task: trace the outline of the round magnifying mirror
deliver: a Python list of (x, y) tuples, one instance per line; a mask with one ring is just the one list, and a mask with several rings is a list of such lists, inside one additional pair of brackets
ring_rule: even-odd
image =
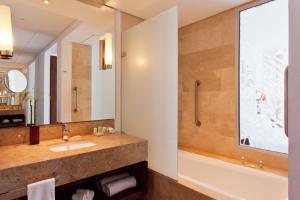
[(26, 89), (27, 85), (27, 81), (26, 77), (21, 71), (17, 70), (9, 70), (5, 78), (5, 84), (8, 90), (12, 91), (10, 92), (18, 93), (22, 92)]

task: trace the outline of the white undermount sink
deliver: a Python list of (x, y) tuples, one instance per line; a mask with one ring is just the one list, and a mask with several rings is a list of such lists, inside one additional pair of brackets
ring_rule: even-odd
[(60, 152), (72, 150), (84, 148), (91, 147), (96, 145), (96, 143), (89, 141), (77, 141), (75, 142), (69, 142), (60, 144), (52, 145), (49, 147), (50, 152), (51, 151), (56, 152)]

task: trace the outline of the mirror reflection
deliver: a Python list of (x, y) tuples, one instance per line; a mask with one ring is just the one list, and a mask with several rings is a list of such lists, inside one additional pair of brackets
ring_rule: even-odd
[(25, 76), (21, 71), (17, 70), (11, 70), (9, 71), (8, 71), (5, 77), (5, 82), (6, 88), (10, 91), (14, 93), (20, 93), (24, 91), (26, 89), (27, 85), (27, 80)]
[(9, 59), (0, 59), (0, 127), (20, 126), (34, 124), (38, 125), (71, 122), (110, 119), (115, 119), (115, 82), (114, 49), (114, 15), (113, 10), (107, 8), (107, 15), (105, 20), (99, 21), (82, 20), (73, 16), (54, 13), (29, 4), (23, 4), (19, 1), (13, 0), (0, 0), (0, 4), (6, 5), (11, 8), (12, 18), (13, 46), (13, 57)]

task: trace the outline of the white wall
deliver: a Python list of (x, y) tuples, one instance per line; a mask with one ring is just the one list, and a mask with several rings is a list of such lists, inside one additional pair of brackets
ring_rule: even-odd
[(55, 57), (57, 54), (57, 44), (55, 43), (54, 45), (47, 50), (46, 51), (44, 54), (44, 73), (43, 77), (44, 85), (43, 97), (44, 95), (43, 102), (43, 111), (44, 109), (43, 118), (44, 118), (43, 121), (44, 124), (49, 124), (50, 122), (50, 56), (54, 55)]
[(35, 76), (36, 82), (35, 86), (36, 86), (37, 93), (36, 93), (38, 101), (37, 110), (37, 124), (40, 125), (45, 124), (49, 124), (50, 120), (50, 57), (51, 55), (55, 55), (57, 51), (57, 44), (54, 44), (45, 51), (40, 54), (37, 58), (35, 62), (37, 64), (35, 72), (36, 76), (36, 78)]
[(289, 110), (288, 116), (289, 148), (289, 200), (298, 200), (300, 194), (299, 190), (300, 186), (300, 155), (299, 157), (300, 149), (300, 126), (299, 122), (300, 116), (300, 95), (299, 91), (300, 85), (300, 55), (299, 57), (300, 47), (300, 0), (290, 0), (290, 58), (289, 74), (288, 91), (288, 106), (289, 104), (288, 112)]
[(99, 40), (97, 43), (92, 46), (92, 88), (92, 120), (107, 119), (115, 119), (115, 63), (113, 63), (112, 69), (104, 70), (99, 70)]
[(156, 171), (177, 180), (177, 146), (178, 124), (178, 56), (178, 14), (177, 7), (174, 7), (153, 18), (140, 23), (123, 33), (122, 42), (122, 51), (127, 54), (122, 60), (122, 130), (129, 134), (144, 138), (148, 140), (148, 155), (149, 167)]
[[(35, 88), (35, 71), (36, 63), (34, 62), (32, 62), (28, 67), (27, 77), (28, 83), (27, 89), (28, 93), (28, 97), (31, 97), (32, 101), (31, 103), (32, 105), (32, 113), (34, 113), (34, 106)], [(30, 103), (28, 99), (27, 103), (26, 112), (26, 122), (27, 124), (34, 123), (34, 114), (32, 114), (32, 122), (30, 118), (31, 113), (30, 108)]]

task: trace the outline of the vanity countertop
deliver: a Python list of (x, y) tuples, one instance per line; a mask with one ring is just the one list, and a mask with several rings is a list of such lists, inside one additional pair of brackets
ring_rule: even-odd
[(127, 135), (128, 134), (115, 133), (117, 134), (113, 134), (100, 137), (97, 137), (93, 135), (85, 135), (71, 138), (69, 142), (84, 140), (90, 141), (96, 143), (97, 145), (89, 147), (67, 151), (59, 152), (53, 152), (49, 150), (49, 146), (56, 144), (61, 144), (66, 143), (61, 139), (57, 139), (42, 141), (37, 145), (27, 145), (29, 144), (20, 145), (0, 146), (0, 170), (11, 168), (19, 166), (41, 162), (49, 160), (58, 159), (64, 157), (72, 156), (101, 150), (105, 150), (127, 145), (138, 143), (144, 143), (147, 141), (142, 139)]
[(61, 185), (106, 172), (136, 163), (147, 160), (147, 141), (143, 139), (138, 138), (122, 133), (116, 133), (100, 137), (90, 135), (85, 135), (78, 137), (71, 138), (69, 142), (80, 141), (90, 141), (96, 143), (95, 146), (60, 152), (53, 152), (49, 150), (50, 145), (65, 143), (60, 139), (42, 141), (37, 145), (13, 145), (0, 147), (0, 199), (6, 199), (15, 198), (26, 195), (26, 185), (40, 180), (55, 177), (57, 186)]

